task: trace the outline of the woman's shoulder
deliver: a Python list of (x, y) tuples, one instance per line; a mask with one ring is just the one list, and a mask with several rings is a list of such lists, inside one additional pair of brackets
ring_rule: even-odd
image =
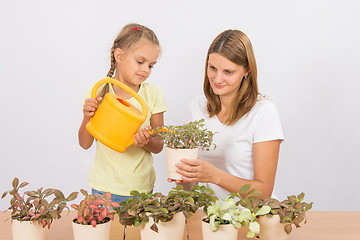
[(255, 107), (258, 108), (272, 108), (276, 107), (274, 102), (272, 101), (270, 97), (261, 95), (259, 95), (257, 101), (254, 106), (255, 109)]
[(251, 111), (253, 115), (261, 115), (271, 113), (277, 113), (278, 111), (278, 110), (275, 103), (269, 97), (265, 96), (259, 96), (257, 101)]

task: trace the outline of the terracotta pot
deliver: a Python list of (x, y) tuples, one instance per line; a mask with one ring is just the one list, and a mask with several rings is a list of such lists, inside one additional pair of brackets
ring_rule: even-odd
[(233, 226), (232, 224), (220, 225), (218, 229), (216, 231), (212, 231), (210, 228), (209, 223), (207, 223), (203, 221), (205, 218), (203, 218), (202, 223), (202, 230), (203, 240), (236, 240), (237, 238), (238, 233), (238, 229)]
[(95, 228), (91, 225), (84, 225), (76, 223), (73, 221), (72, 223), (74, 236), (74, 240), (109, 240), (110, 236), (110, 231), (111, 221), (105, 222), (107, 223), (97, 224)]
[(180, 162), (181, 159), (196, 159), (198, 154), (198, 149), (174, 149), (166, 147), (165, 146), (166, 156), (167, 162), (168, 176), (171, 179), (177, 180), (181, 180), (181, 175), (176, 172), (177, 166), (176, 168), (175, 164)]
[(170, 240), (168, 239), (175, 240), (183, 240), (185, 229), (185, 216), (181, 213), (177, 213), (171, 221), (167, 222), (162, 222), (160, 221), (157, 225), (159, 232), (157, 233), (149, 228), (153, 225), (154, 222), (152, 218), (150, 218), (148, 223), (142, 225), (140, 231), (142, 240)]
[(257, 221), (260, 225), (260, 231), (259, 236), (261, 240), (285, 240), (289, 237), (288, 236), (284, 229), (285, 224), (284, 223), (280, 223), (280, 217), (277, 215), (265, 215), (258, 218), (257, 217)]
[(12, 220), (12, 232), (13, 240), (25, 240), (23, 239), (30, 240), (45, 240), (47, 239), (48, 231), (48, 227), (43, 228), (42, 224), (40, 224), (36, 221), (24, 221)]

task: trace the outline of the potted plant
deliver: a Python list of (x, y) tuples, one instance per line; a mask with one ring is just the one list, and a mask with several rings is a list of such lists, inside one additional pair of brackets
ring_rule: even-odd
[[(296, 196), (294, 195), (288, 196), (286, 200), (280, 201), (276, 199), (268, 197), (269, 198), (254, 198), (261, 193), (257, 190), (255, 194), (246, 194), (240, 197), (242, 198), (236, 203), (244, 207), (250, 209), (252, 213), (263, 207), (267, 206), (271, 208), (270, 212), (263, 216), (258, 216), (256, 220), (260, 225), (260, 229), (259, 238), (266, 240), (282, 240), (286, 239), (292, 230), (292, 225), (295, 225), (296, 229), (300, 227), (300, 223), (304, 222), (304, 225), (307, 221), (305, 213), (312, 208), (312, 203), (307, 203), (303, 201), (306, 194), (302, 193)], [(249, 185), (245, 185), (244, 188), (249, 188)]]
[(110, 236), (110, 221), (113, 220), (115, 212), (114, 207), (120, 207), (119, 203), (111, 201), (111, 192), (104, 193), (101, 197), (97, 194), (93, 195), (92, 194), (88, 194), (86, 190), (82, 189), (79, 191), (86, 197), (81, 201), (79, 205), (75, 204), (72, 204), (71, 207), (76, 210), (78, 214), (72, 223), (74, 236), (74, 240), (108, 240)]
[(60, 190), (49, 188), (44, 190), (40, 188), (36, 191), (25, 191), (21, 196), (19, 190), (29, 184), (25, 182), (20, 183), (18, 178), (15, 177), (12, 182), (13, 189), (3, 193), (2, 198), (3, 198), (8, 194), (12, 195), (10, 202), (10, 206), (7, 210), (11, 210), (12, 234), (14, 240), (21, 240), (25, 239), (30, 240), (46, 240), (48, 231), (54, 219), (55, 220), (61, 218), (62, 211), (66, 208), (68, 209), (67, 202), (74, 200), (77, 196), (78, 192), (73, 192), (66, 198)]
[(120, 223), (126, 226), (132, 225), (141, 227), (141, 238), (144, 239), (183, 239), (183, 236), (185, 228), (185, 219), (191, 216), (196, 212), (198, 208), (207, 206), (214, 202), (217, 198), (214, 196), (214, 192), (209, 188), (197, 185), (193, 186), (190, 191), (185, 191), (181, 185), (176, 185), (166, 196), (161, 193), (140, 193), (136, 191), (132, 191), (131, 194), (138, 196), (126, 200), (120, 204), (121, 208), (116, 209), (119, 215)]
[(166, 146), (165, 149), (167, 162), (168, 174), (168, 178), (176, 180), (181, 180), (181, 175), (176, 172), (175, 164), (179, 162), (182, 159), (196, 159), (199, 149), (208, 151), (212, 146), (216, 147), (213, 141), (213, 137), (215, 133), (210, 131), (205, 128), (204, 119), (188, 123), (183, 125), (177, 126), (166, 126), (160, 127), (150, 130), (150, 134), (155, 137), (163, 139)]
[[(243, 194), (247, 191), (246, 187), (242, 187), (238, 193), (234, 194), (229, 194), (224, 200), (221, 206), (219, 200), (216, 201), (215, 205), (208, 207), (206, 213), (206, 217), (202, 219), (202, 231), (204, 240), (219, 239), (237, 239), (237, 233), (239, 228), (244, 227), (248, 227), (247, 238), (253, 238), (260, 230), (260, 226), (256, 221), (256, 217), (264, 215), (270, 212), (270, 206), (263, 206), (255, 211), (251, 212), (251, 210), (247, 208), (244, 208), (236, 204), (234, 197)], [(249, 193), (253, 194), (255, 190)]]

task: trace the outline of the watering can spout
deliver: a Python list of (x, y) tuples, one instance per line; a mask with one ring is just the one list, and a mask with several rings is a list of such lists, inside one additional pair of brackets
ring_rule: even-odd
[(128, 147), (134, 143), (134, 136), (146, 119), (148, 111), (145, 101), (134, 91), (131, 88), (117, 80), (110, 78), (105, 78), (96, 83), (93, 88), (91, 94), (91, 98), (96, 98), (97, 91), (100, 86), (106, 83), (111, 83), (120, 87), (133, 96), (140, 104), (142, 108), (142, 113), (134, 106), (112, 93), (107, 93), (95, 113), (93, 117), (91, 117), (89, 122), (86, 127), (90, 134), (99, 141), (108, 147), (119, 152), (124, 152)]

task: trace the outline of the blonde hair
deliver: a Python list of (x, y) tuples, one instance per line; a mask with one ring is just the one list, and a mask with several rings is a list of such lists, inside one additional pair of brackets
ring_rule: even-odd
[[(159, 47), (159, 41), (157, 37), (154, 32), (150, 29), (142, 25), (133, 23), (124, 26), (114, 41), (111, 50), (110, 58), (111, 60), (111, 65), (107, 75), (107, 77), (111, 77), (114, 75), (116, 68), (116, 62), (114, 54), (115, 49), (119, 48), (125, 51), (134, 45), (142, 39), (146, 39), (153, 44)], [(103, 97), (109, 90), (109, 84), (106, 84), (101, 92), (99, 96)]]
[(258, 93), (257, 76), (257, 70), (255, 58), (251, 42), (247, 36), (242, 32), (238, 30), (226, 30), (217, 36), (210, 45), (207, 55), (205, 67), (205, 74), (203, 90), (207, 100), (207, 104), (206, 109), (210, 117), (217, 115), (221, 109), (221, 104), (219, 96), (214, 93), (210, 85), (207, 73), (209, 57), (210, 54), (217, 53), (223, 56), (232, 62), (248, 69), (250, 73), (246, 78), (243, 78), (237, 94), (232, 103), (231, 109), (233, 110), (224, 124), (229, 126), (235, 124), (238, 120), (249, 112), (256, 103), (259, 92)]

